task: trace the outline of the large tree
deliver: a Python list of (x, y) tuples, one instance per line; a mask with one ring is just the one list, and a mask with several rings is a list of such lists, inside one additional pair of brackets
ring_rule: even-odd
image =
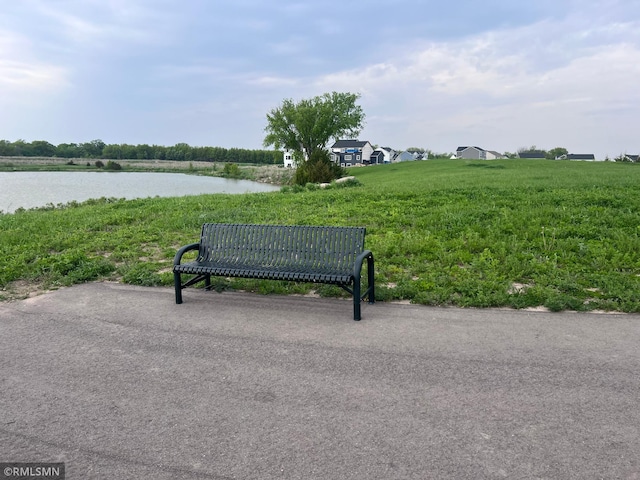
[(279, 107), (272, 110), (267, 114), (266, 136), (264, 140), (264, 147), (273, 146), (277, 149), (287, 149), (292, 151), (299, 165), (303, 164), (306, 159), (311, 159), (315, 151), (324, 150), (331, 139), (337, 140), (341, 138), (356, 138), (362, 129), (365, 116), (360, 106), (355, 103), (360, 98), (360, 94), (331, 92), (309, 99), (303, 99), (296, 103), (290, 99), (285, 99)]

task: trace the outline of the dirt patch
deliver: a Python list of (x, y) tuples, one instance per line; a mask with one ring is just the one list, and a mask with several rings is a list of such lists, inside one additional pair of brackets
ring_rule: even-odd
[(35, 297), (54, 290), (52, 289), (46, 289), (43, 285), (36, 283), (28, 282), (21, 280), (20, 281), (12, 282), (5, 288), (0, 291), (0, 301), (5, 301), (22, 300)]

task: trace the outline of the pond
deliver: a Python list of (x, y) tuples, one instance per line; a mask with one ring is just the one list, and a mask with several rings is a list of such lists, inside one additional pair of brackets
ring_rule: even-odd
[(11, 213), (20, 208), (26, 209), (76, 201), (80, 202), (101, 197), (131, 199), (153, 197), (171, 197), (191, 195), (222, 193), (233, 194), (279, 191), (277, 186), (250, 181), (172, 173), (110, 172), (0, 172), (0, 212)]

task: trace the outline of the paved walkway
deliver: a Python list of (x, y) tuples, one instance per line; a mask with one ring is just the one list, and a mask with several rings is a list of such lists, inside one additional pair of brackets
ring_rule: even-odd
[(172, 290), (97, 283), (68, 288), (23, 301), (0, 304), (0, 461), (65, 461), (68, 479), (116, 478), (183, 479), (516, 479), (640, 479), (640, 316), (457, 309), (381, 303), (363, 306), (363, 321), (353, 322), (351, 302), (342, 300), (186, 290), (184, 305), (174, 305)]

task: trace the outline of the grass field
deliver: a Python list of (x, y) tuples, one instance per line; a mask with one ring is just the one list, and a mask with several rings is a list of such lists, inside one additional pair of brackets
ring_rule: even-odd
[[(507, 306), (517, 308), (544, 306), (552, 310), (600, 310), (640, 312), (640, 166), (632, 164), (528, 160), (472, 161), (450, 160), (415, 162), (351, 169), (362, 185), (353, 187), (240, 195), (216, 195), (127, 201), (99, 200), (57, 209), (24, 211), (0, 216), (0, 286), (4, 299), (35, 290), (103, 278), (145, 285), (171, 285), (171, 262), (177, 247), (197, 240), (202, 222), (338, 225), (367, 226), (367, 247), (373, 251), (376, 261), (377, 300), (408, 300), (422, 304), (485, 307)], [(219, 279), (215, 287), (244, 289), (260, 292), (304, 292), (314, 288), (322, 295), (340, 295), (338, 288), (256, 281)]]

